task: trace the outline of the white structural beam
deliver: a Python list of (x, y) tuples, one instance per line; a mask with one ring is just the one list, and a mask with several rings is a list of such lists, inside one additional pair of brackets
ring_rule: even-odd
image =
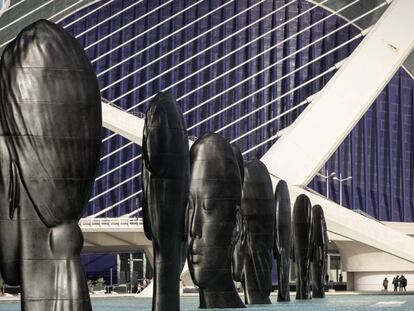
[(144, 124), (144, 120), (122, 110), (107, 103), (102, 102), (102, 118), (103, 126), (108, 129), (122, 136), (139, 145), (142, 145), (142, 139)]
[(412, 50), (414, 45), (414, 19), (411, 14), (414, 10), (414, 0), (394, 0), (380, 19), (373, 27), (369, 33), (323, 89), (320, 94), (301, 114), (291, 127), (289, 131), (272, 146), (262, 159), (271, 173), (286, 180), (289, 184), (300, 185), (306, 185), (334, 152), (361, 118), (395, 73)]
[[(411, 269), (414, 271), (414, 238), (398, 231), (389, 226), (343, 207), (336, 203), (327, 199), (323, 196), (306, 188), (292, 185), (288, 185), (292, 202), (301, 194), (306, 194), (311, 201), (312, 205), (320, 204), (323, 208), (329, 234), (342, 237), (353, 242), (358, 242), (412, 263)], [(369, 263), (372, 269), (380, 269), (381, 267), (376, 266), (375, 261)], [(278, 181), (275, 177), (271, 177), (274, 184)], [(335, 242), (342, 240), (333, 238)], [(366, 271), (376, 271), (367, 269)]]

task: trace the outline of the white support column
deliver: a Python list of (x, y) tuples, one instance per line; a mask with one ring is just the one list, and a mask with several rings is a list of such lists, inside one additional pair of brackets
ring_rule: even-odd
[(277, 141), (262, 159), (271, 173), (286, 180), (289, 184), (306, 185), (333, 153), (368, 109), (413, 49), (414, 43), (414, 19), (412, 15), (414, 11), (414, 0), (394, 0), (380, 19), (373, 27), (369, 33), (320, 93), (318, 97), (311, 103), (292, 125), (288, 133)]

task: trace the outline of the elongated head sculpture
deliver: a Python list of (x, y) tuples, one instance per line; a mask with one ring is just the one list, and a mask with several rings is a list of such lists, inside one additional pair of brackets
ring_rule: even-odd
[(200, 308), (239, 308), (244, 306), (235, 288), (231, 273), (231, 259), (236, 238), (234, 234), (236, 226), (236, 212), (241, 200), (241, 187), (240, 170), (230, 145), (227, 141), (218, 134), (206, 133), (195, 142), (190, 151), (191, 175), (189, 203), (190, 229), (189, 227), (190, 239), (188, 258), (189, 268), (193, 282), (199, 287), (200, 303)]
[(240, 148), (235, 144), (231, 144), (232, 149), (240, 170), (240, 174), (241, 180), (242, 185), (243, 185), (244, 179), (244, 162), (242, 154)]
[(324, 285), (325, 277), (327, 270), (327, 258), (328, 244), (327, 229), (323, 210), (320, 205), (315, 205), (312, 209), (312, 219), (313, 223), (312, 228), (312, 243), (313, 249), (312, 272), (312, 298), (324, 298), (325, 296)]
[(22, 309), (33, 311), (55, 310), (76, 311), (91, 310), (87, 285), (79, 256), (84, 239), (77, 223), (88, 201), (99, 161), (101, 141), (101, 101), (97, 80), (87, 57), (77, 40), (60, 27), (48, 21), (41, 20), (24, 29), (5, 49), (0, 63), (1, 116), (0, 120), (2, 134), (0, 148), (2, 160), (1, 175), (1, 205), (0, 240), (1, 247), (0, 264), (5, 281), (11, 284), (20, 284), (22, 291)]
[(153, 309), (158, 311), (167, 310), (179, 310), (179, 283), (182, 264), (181, 260), (183, 250), (186, 246), (185, 216), (189, 189), (189, 149), (187, 131), (181, 110), (173, 98), (168, 93), (160, 93), (152, 100), (146, 116), (143, 139), (143, 187), (144, 191), (143, 212), (145, 235), (153, 241), (155, 278), (154, 280)]
[(274, 254), (277, 261), (278, 281), (278, 301), (290, 301), (289, 288), (289, 279), (290, 263), (292, 243), (291, 212), (291, 205), (288, 188), (286, 182), (282, 180), (280, 180), (277, 185), (275, 192), (275, 219), (274, 250)]
[[(235, 243), (235, 249), (233, 254), (231, 267), (232, 269), (233, 279), (238, 282), (241, 282), (243, 273), (246, 245), (246, 229), (245, 231), (246, 223), (246, 219), (241, 210), (241, 206), (238, 205), (236, 212), (236, 227), (234, 233), (238, 240)], [(239, 167), (240, 171), (241, 181), (243, 188), (244, 176), (244, 162), (243, 157), (240, 150), (238, 146), (234, 144), (231, 144), (232, 150)]]
[(245, 295), (245, 303), (250, 304), (271, 304), (269, 296), (272, 289), (272, 284), (271, 273), (273, 256), (272, 252), (273, 248), (274, 206), (273, 190), (270, 176), (265, 165), (258, 160), (245, 161), (245, 177), (243, 185), (241, 209), (241, 213), (245, 219), (244, 233), (243, 234), (244, 238), (238, 240), (237, 244), (243, 244), (241, 247), (236, 246), (235, 257), (235, 267), (243, 266), (241, 278)]
[(302, 194), (296, 198), (293, 210), (293, 227), (294, 249), (294, 256), (296, 267), (296, 299), (311, 299), (310, 290), (310, 264), (312, 252), (312, 207), (309, 199), (306, 195)]

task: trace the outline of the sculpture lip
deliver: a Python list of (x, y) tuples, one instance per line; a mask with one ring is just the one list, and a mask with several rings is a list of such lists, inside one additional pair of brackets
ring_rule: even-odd
[(194, 245), (194, 241), (192, 241), (188, 249), (189, 259), (192, 263), (199, 263), (201, 260), (203, 256), (201, 252), (199, 251), (199, 247), (197, 247)]
[(189, 255), (190, 259), (189, 257), (191, 263), (195, 264), (200, 263), (202, 259), (202, 255), (198, 254), (193, 254), (195, 253), (190, 252), (190, 257)]

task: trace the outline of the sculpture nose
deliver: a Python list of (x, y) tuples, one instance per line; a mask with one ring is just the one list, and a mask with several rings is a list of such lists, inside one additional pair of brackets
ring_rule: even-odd
[(201, 212), (201, 207), (196, 204), (193, 209), (191, 217), (190, 230), (190, 236), (193, 238), (201, 238), (202, 234), (202, 227), (201, 216), (202, 210)]

